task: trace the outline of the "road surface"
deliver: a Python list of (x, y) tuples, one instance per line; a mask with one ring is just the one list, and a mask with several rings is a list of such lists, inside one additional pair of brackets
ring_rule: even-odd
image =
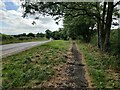
[(17, 53), (28, 49), (32, 47), (46, 43), (52, 41), (50, 40), (46, 40), (48, 41), (44, 41), (30, 42), (20, 43), (10, 44), (4, 45), (0, 45), (0, 57), (4, 57), (12, 55)]

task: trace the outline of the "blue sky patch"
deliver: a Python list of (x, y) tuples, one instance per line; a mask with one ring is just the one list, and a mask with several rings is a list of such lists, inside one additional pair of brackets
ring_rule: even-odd
[(19, 7), (19, 6), (16, 5), (12, 2), (4, 2), (6, 9), (7, 10), (13, 10), (17, 11)]

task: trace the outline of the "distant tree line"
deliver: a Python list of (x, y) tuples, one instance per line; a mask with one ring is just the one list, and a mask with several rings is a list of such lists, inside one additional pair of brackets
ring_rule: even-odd
[(68, 40), (69, 38), (66, 32), (65, 30), (64, 32), (64, 28), (59, 28), (59, 30), (57, 31), (53, 31), (53, 32), (48, 29), (44, 32), (46, 32), (46, 38), (49, 38), (47, 39), (51, 38), (55, 40), (60, 40), (60, 39), (64, 40)]
[(48, 29), (44, 32), (46, 33), (36, 33), (38, 34), (30, 33), (26, 34), (26, 33), (16, 35), (12, 35), (0, 34), (0, 40), (2, 40), (2, 41), (15, 39), (22, 40), (27, 40), (37, 38), (45, 38), (50, 39), (51, 38), (55, 40), (63, 39), (64, 40), (68, 40), (68, 35), (66, 34), (66, 30), (65, 32), (63, 28), (59, 28), (59, 30), (57, 31), (53, 31)]
[(29, 34), (24, 33), (23, 34), (15, 35), (14, 36), (14, 37), (19, 39), (20, 40), (26, 40), (36, 38), (41, 38), (45, 37), (45, 34), (41, 33), (33, 34), (35, 33), (27, 33)]
[(15, 37), (29, 37), (33, 38), (38, 37), (45, 37), (45, 34), (41, 33), (33, 34), (35, 33), (27, 33), (29, 34), (24, 33), (23, 34), (13, 35)]
[(35, 38), (41, 38), (45, 37), (45, 34), (41, 33), (33, 34), (35, 33), (27, 33), (29, 34), (24, 33), (23, 34), (13, 35), (0, 34), (0, 40), (3, 41), (15, 39), (22, 40), (27, 40)]

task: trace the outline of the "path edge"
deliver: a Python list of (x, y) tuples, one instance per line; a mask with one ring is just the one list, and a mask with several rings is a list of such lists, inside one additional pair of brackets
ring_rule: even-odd
[(84, 64), (84, 67), (83, 67), (85, 71), (85, 79), (87, 80), (88, 84), (88, 88), (93, 88), (92, 85), (93, 87), (92, 78), (90, 76), (88, 69), (88, 67), (85, 60), (84, 55), (84, 53), (82, 51), (81, 53), (76, 42), (76, 45), (77, 49), (81, 56), (81, 63)]

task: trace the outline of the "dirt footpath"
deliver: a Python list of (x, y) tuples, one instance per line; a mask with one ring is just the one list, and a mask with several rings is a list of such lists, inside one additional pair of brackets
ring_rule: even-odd
[(64, 90), (69, 89), (84, 89), (84, 90), (88, 88), (88, 81), (86, 79), (85, 74), (85, 70), (84, 66), (85, 67), (83, 63), (82, 65), (82, 57), (78, 50), (75, 42), (72, 42), (72, 45), (69, 51), (65, 57), (66, 57), (66, 63), (63, 65), (58, 66), (54, 67), (54, 68), (56, 72), (55, 76), (51, 79), (48, 81), (43, 82), (40, 87), (45, 88), (55, 88)]

